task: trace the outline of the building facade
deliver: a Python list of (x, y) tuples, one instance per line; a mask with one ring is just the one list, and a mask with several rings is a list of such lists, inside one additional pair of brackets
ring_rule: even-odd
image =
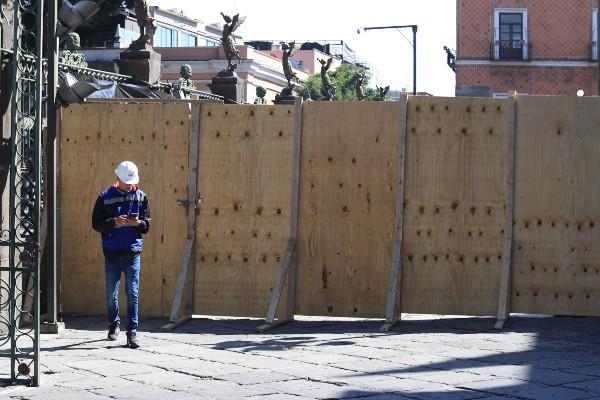
[(575, 95), (580, 91), (587, 95), (598, 95), (597, 13), (599, 0), (457, 0), (456, 96), (468, 96), (503, 97), (513, 92), (536, 95)]

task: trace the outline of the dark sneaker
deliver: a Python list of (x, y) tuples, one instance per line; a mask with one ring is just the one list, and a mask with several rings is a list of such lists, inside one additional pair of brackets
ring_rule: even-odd
[(132, 349), (135, 349), (140, 347), (138, 338), (137, 337), (135, 332), (127, 332), (127, 346)]
[(108, 340), (113, 341), (117, 340), (120, 330), (120, 328), (118, 324), (111, 324), (110, 326), (109, 324), (108, 339)]

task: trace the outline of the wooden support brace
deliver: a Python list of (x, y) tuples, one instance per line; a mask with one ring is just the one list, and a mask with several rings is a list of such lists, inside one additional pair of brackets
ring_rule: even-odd
[(502, 329), (510, 314), (510, 304), (512, 271), (512, 251), (513, 229), (514, 207), (514, 181), (515, 159), (515, 144), (517, 117), (517, 99), (513, 96), (512, 129), (511, 134), (509, 138), (507, 155), (508, 161), (508, 168), (506, 180), (506, 210), (505, 229), (502, 259), (501, 275), (499, 293), (497, 320), (495, 327), (497, 329)]
[(198, 192), (197, 188), (199, 148), (200, 144), (200, 103), (196, 102), (191, 104), (190, 137), (189, 159), (188, 192), (187, 210), (188, 216), (188, 238), (185, 243), (180, 265), (180, 269), (170, 314), (170, 322), (175, 323), (183, 318), (180, 311), (186, 290), (188, 288), (187, 302), (193, 305), (193, 297), (194, 264), (196, 221), (196, 207), (198, 203)]
[(401, 99), (400, 122), (400, 128), (398, 132), (397, 143), (397, 170), (395, 190), (395, 229), (392, 260), (389, 278), (387, 305), (385, 314), (386, 318), (384, 325), (380, 329), (381, 332), (387, 332), (400, 320), (401, 314), (401, 270), (402, 248), (403, 214), (404, 189), (405, 147), (406, 117), (407, 111), (407, 96), (403, 95)]
[(184, 324), (188, 321), (192, 319), (192, 315), (183, 315), (176, 320), (166, 324), (161, 327), (160, 330), (162, 332), (168, 332)]
[[(296, 99), (294, 106), (294, 136), (292, 164), (292, 185), (290, 223), (290, 237), (282, 260), (280, 266), (280, 273), (272, 294), (272, 298), (267, 313), (265, 323), (257, 328), (258, 332), (263, 332), (289, 322), (293, 321), (295, 308), (296, 270), (296, 253), (298, 226), (299, 196), (300, 168), (302, 125), (302, 97)], [(275, 318), (278, 306), (280, 302), (281, 295), (287, 278), (287, 300), (285, 317), (276, 321)]]

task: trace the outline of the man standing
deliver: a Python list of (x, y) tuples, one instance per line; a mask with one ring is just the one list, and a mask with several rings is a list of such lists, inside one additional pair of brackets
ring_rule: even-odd
[(139, 181), (138, 168), (132, 161), (122, 161), (115, 171), (117, 182), (102, 192), (97, 199), (92, 213), (92, 228), (101, 233), (103, 251), (105, 258), (105, 270), (106, 296), (109, 327), (108, 340), (117, 340), (120, 329), (120, 322), (118, 300), (119, 287), (121, 272), (125, 274), (127, 301), (127, 345), (131, 348), (139, 348), (139, 342), (136, 336), (138, 324), (138, 295), (141, 260), (141, 254), (143, 243), (142, 234), (149, 232), (150, 222), (150, 210), (147, 195), (137, 187)]

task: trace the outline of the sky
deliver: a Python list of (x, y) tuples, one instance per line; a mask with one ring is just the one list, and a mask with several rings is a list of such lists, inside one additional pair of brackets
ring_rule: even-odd
[(373, 78), (371, 84), (412, 91), (413, 77), (412, 32), (410, 28), (401, 30), (391, 29), (356, 32), (361, 27), (399, 25), (418, 25), (417, 42), (417, 90), (440, 96), (454, 96), (455, 74), (447, 65), (444, 46), (454, 49), (456, 45), (456, 0), (372, 0), (356, 2), (342, 1), (306, 0), (299, 2), (286, 2), (279, 0), (148, 0), (148, 4), (167, 9), (176, 8), (183, 11), (187, 16), (199, 19), (207, 23), (222, 22), (221, 11), (230, 16), (238, 12), (247, 19), (237, 31), (244, 41), (255, 40), (294, 40), (298, 41), (343, 40), (355, 51), (358, 58), (372, 66)]

